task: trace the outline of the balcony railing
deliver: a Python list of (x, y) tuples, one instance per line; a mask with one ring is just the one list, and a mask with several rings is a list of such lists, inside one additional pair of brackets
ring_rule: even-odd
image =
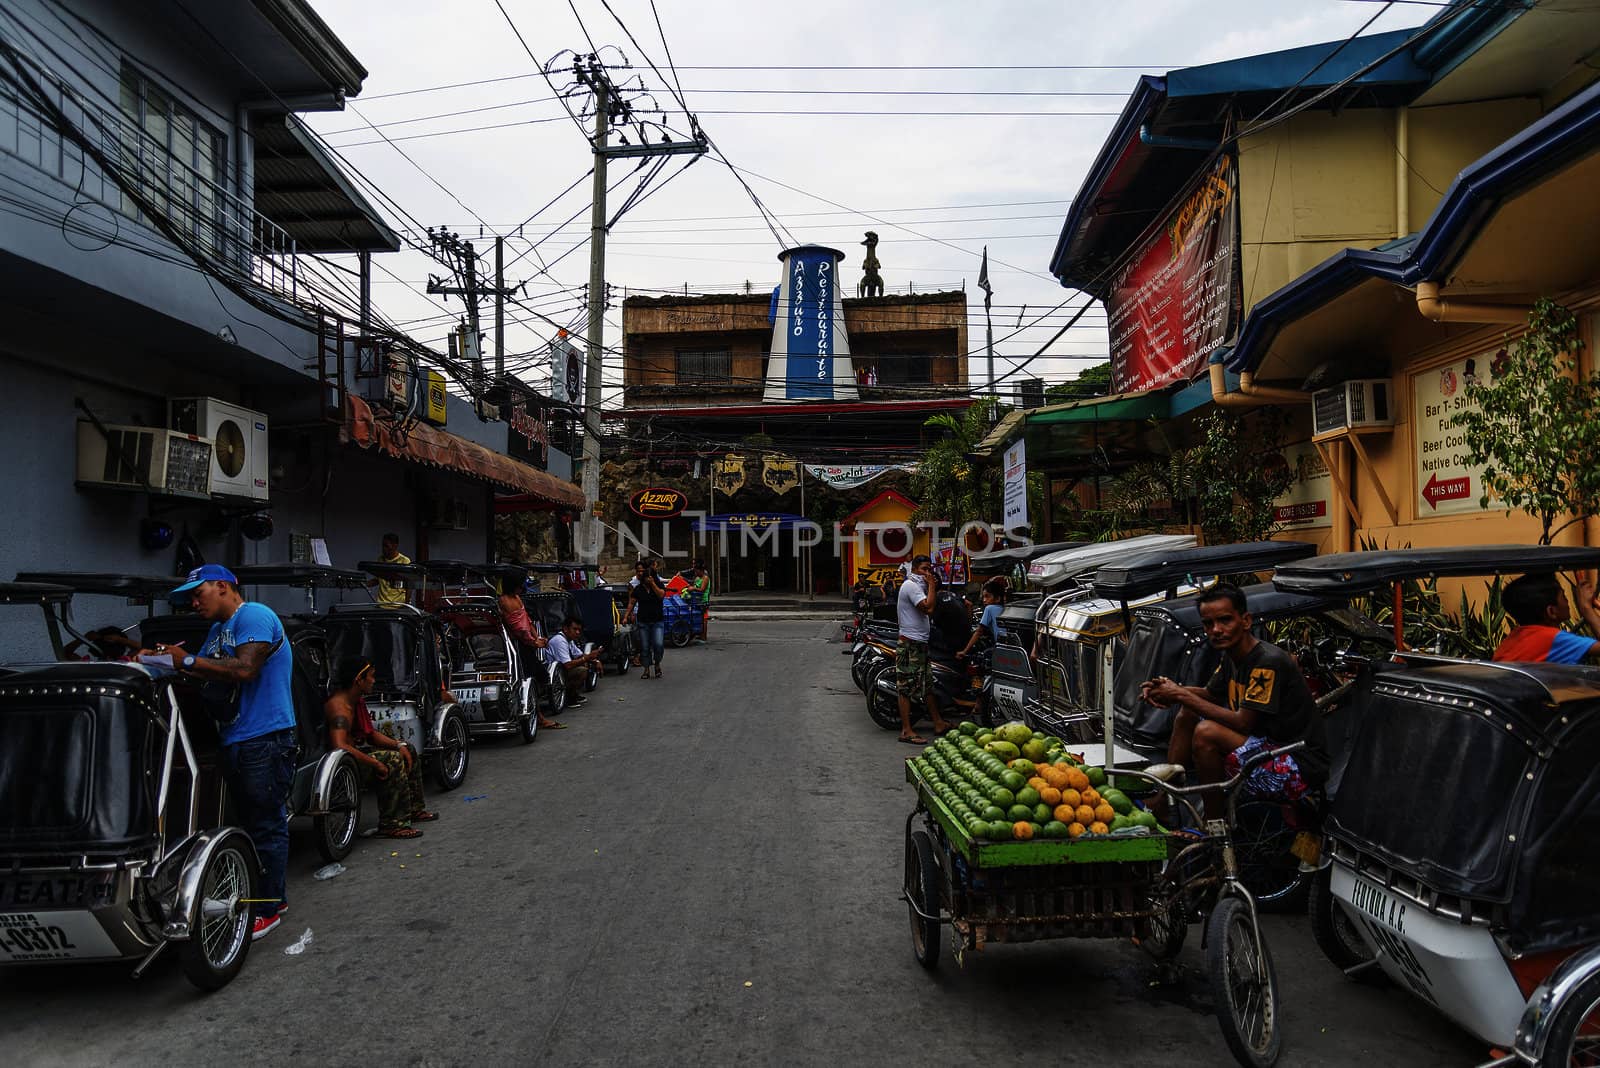
[[(278, 225), (259, 214), (220, 183), (196, 170), (121, 112), (98, 105), (37, 67), (31, 72), (70, 127), (65, 137), (56, 120), (22, 99), (16, 86), (0, 82), (0, 151), (20, 159), (59, 180), (70, 194), (34, 208), (63, 213), (62, 226), (90, 237), (151, 251), (160, 250), (147, 236), (124, 234), (110, 221), (71, 211), (74, 207), (92, 203), (157, 230), (155, 214), (174, 231), (191, 256), (202, 258), (214, 271), (292, 302), (302, 304), (294, 240)], [(105, 168), (79, 145), (69, 131), (78, 130), (110, 164)], [(227, 173), (229, 153), (223, 151), (216, 167)]]

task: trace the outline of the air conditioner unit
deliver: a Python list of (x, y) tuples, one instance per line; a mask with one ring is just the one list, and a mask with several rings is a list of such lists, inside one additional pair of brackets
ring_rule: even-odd
[(116, 425), (101, 426), (87, 420), (77, 423), (77, 483), (81, 486), (100, 486), (202, 498), (210, 497), (213, 459), (212, 442), (206, 438), (162, 428)]
[(268, 419), (264, 414), (209, 397), (173, 398), (169, 404), (169, 426), (176, 431), (210, 439), (213, 444), (213, 464), (211, 474), (211, 492), (216, 495), (265, 502), (269, 497), (268, 452)]
[(469, 523), (469, 510), (466, 500), (456, 497), (436, 497), (431, 500), (427, 525), (435, 529), (467, 531)]
[(1327, 389), (1316, 391), (1313, 396), (1313, 414), (1314, 436), (1349, 429), (1393, 426), (1395, 421), (1390, 381), (1386, 379), (1363, 379), (1348, 381)]

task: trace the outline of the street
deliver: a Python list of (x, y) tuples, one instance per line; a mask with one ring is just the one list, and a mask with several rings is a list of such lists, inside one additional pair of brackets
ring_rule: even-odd
[[(296, 827), (287, 916), (282, 927), (255, 945), (239, 979), (214, 996), (195, 993), (168, 960), (134, 983), (123, 966), (16, 971), (0, 974), (0, 1009), (8, 1064), (252, 1064), (304, 1059), (333, 1064), (977, 1064), (993, 1059), (1137, 1065), (1230, 1064), (1202, 974), (1198, 931), (1190, 931), (1178, 983), (1154, 986), (1155, 966), (1133, 945), (1084, 941), (986, 949), (958, 970), (948, 953), (931, 976), (914, 963), (900, 891), (904, 819), (913, 802), (900, 765), (912, 750), (868, 722), (831, 622), (725, 622), (712, 645), (667, 653), (663, 681), (607, 677), (588, 703), (529, 749), (513, 742), (478, 745), (465, 788), (430, 800), (443, 814), (416, 842), (362, 839), (337, 879), (312, 881), (319, 861), (305, 828)], [(1286, 1065), (1472, 1065), (1486, 1051), (1409, 997), (1344, 981), (1318, 953), (1302, 920), (1272, 917), (1265, 923), (1282, 990)], [(308, 929), (314, 937), (298, 956), (284, 953)]]

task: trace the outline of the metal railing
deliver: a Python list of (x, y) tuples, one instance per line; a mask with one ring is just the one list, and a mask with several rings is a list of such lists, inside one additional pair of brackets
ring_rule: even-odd
[[(109, 163), (109, 171), (57, 126), (57, 120), (19, 97), (18, 87), (0, 81), (0, 150), (54, 177), (72, 190), (71, 205), (99, 204), (119, 216), (156, 228), (151, 216), (139, 208), (129, 189), (161, 216), (192, 253), (200, 256), (219, 272), (294, 303), (301, 303), (295, 241), (281, 227), (258, 213), (225, 186), (174, 155), (170, 149), (122, 113), (98, 105), (37, 66), (30, 72), (71, 127), (86, 137)], [(108, 242), (134, 244), (114, 226), (81, 213), (70, 221), (71, 228)], [(215, 166), (226, 174), (230, 155), (224, 148)]]

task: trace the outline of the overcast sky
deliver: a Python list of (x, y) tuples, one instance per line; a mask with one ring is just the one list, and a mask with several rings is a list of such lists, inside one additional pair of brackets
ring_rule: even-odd
[[(1102, 4), (1018, 0), (784, 4), (719, 0), (655, 0), (686, 100), (732, 165), (748, 170), (750, 187), (798, 241), (832, 245), (847, 252), (843, 280), (852, 289), (860, 277), (862, 231), (877, 231), (882, 273), (891, 292), (967, 288), (971, 310), (971, 381), (983, 379), (983, 308), (976, 284), (981, 250), (989, 245), (998, 374), (1043, 345), (1084, 300), (1050, 278), (1048, 263), (1065, 211), (1139, 75), (1346, 37), (1382, 11), (1369, 33), (1421, 24), (1438, 5), (1344, 0), (1133, 0)], [(306, 116), (350, 162), (422, 224), (448, 226), (466, 236), (509, 234), (589, 170), (590, 151), (493, 0), (314, 0), (319, 12), (371, 73), (347, 111)], [(708, 156), (664, 183), (682, 164), (669, 160), (652, 196), (618, 222), (608, 240), (607, 271), (619, 304), (607, 315), (606, 344), (618, 344), (621, 292), (771, 290), (781, 247), (728, 167)], [(632, 61), (615, 79), (641, 77), (677, 129), (687, 128), (681, 111), (646, 56), (672, 80), (648, 0), (609, 0), (638, 45), (597, 1), (534, 0), (500, 0), (540, 64), (566, 49), (590, 52), (584, 31), (609, 62)], [(585, 330), (580, 287), (587, 281), (589, 180), (583, 180), (508, 242), (508, 259), (545, 240), (506, 272), (510, 281), (527, 281), (528, 304), (562, 326)], [(381, 312), (440, 349), (450, 324), (440, 306), (379, 269), (374, 296)], [(1105, 357), (1104, 316), (1097, 307), (1025, 371), (1056, 382)], [(507, 351), (533, 354), (515, 367), (536, 384), (549, 375), (543, 351), (556, 326), (518, 308)], [(383, 268), (420, 289), (439, 267), (417, 252), (378, 257)], [(614, 209), (633, 187), (631, 160), (612, 163)], [(695, 69), (827, 65), (867, 70)], [(507, 80), (437, 91), (415, 91), (490, 78)], [(935, 66), (1004, 68), (984, 70), (885, 69)]]

